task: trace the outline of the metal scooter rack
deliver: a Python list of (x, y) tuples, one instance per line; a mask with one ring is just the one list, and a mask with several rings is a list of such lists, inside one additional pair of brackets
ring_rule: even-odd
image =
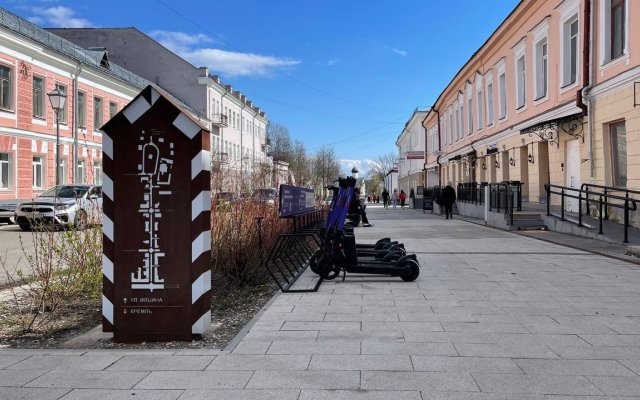
[(293, 285), (309, 265), (312, 257), (320, 249), (319, 227), (323, 221), (321, 209), (309, 212), (286, 217), (292, 221), (293, 231), (279, 236), (264, 262), (264, 266), (281, 291), (287, 293), (293, 293), (316, 292), (323, 279), (319, 278), (313, 288), (305, 289), (292, 289)]

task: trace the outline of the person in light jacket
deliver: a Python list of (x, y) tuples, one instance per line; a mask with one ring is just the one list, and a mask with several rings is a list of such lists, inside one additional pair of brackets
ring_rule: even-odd
[(395, 209), (397, 206), (398, 198), (399, 200), (397, 189), (394, 189), (392, 194), (391, 196), (391, 200), (393, 208)]

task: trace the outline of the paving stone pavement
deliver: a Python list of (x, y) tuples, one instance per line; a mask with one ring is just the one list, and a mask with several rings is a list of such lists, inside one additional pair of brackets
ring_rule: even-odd
[(147, 351), (49, 350), (0, 350), (0, 399), (165, 399), (404, 400), (499, 400), (640, 399), (640, 268), (633, 264), (458, 220), (447, 220), (417, 211), (368, 207), (368, 214), (374, 228), (356, 228), (357, 241), (370, 243), (385, 235), (405, 243), (407, 250), (417, 253), (422, 267), (418, 281), (404, 282), (397, 278), (350, 275), (343, 281), (324, 282), (317, 293), (278, 294), (245, 334), (228, 349)]

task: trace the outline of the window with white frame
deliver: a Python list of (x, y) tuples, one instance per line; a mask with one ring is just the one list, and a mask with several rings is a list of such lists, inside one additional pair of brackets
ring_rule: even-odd
[(578, 74), (578, 65), (579, 61), (578, 56), (579, 36), (579, 25), (578, 14), (563, 24), (563, 35), (562, 42), (563, 46), (562, 63), (562, 86), (564, 87), (576, 83)]
[[(67, 119), (68, 101), (65, 101), (62, 109), (58, 111), (58, 120), (61, 124), (65, 124), (67, 123)], [(59, 83), (55, 83), (55, 89), (59, 90), (61, 92), (65, 95), (67, 95), (67, 86)]]
[(468, 121), (467, 131), (468, 135), (473, 133), (473, 100), (471, 96), (469, 96), (468, 99), (467, 110), (468, 114), (467, 123)]
[[(448, 125), (450, 138), (452, 144), (454, 141), (454, 117), (453, 112), (450, 112), (449, 115), (449, 123)], [(455, 140), (457, 141), (457, 137)]]
[(0, 109), (8, 111), (13, 111), (13, 69), (9, 66), (0, 64)]
[(526, 102), (526, 72), (525, 55), (521, 55), (516, 61), (516, 97), (517, 101), (516, 108), (519, 109), (525, 106)]
[(32, 80), (33, 82), (32, 107), (32, 115), (34, 118), (45, 119), (45, 82), (43, 77), (38, 76), (34, 75)]
[(442, 117), (440, 117), (440, 122), (439, 127), (441, 131), (442, 145), (445, 146), (447, 145), (447, 137), (445, 128), (444, 123), (444, 118)]
[(11, 165), (10, 161), (10, 157), (8, 153), (0, 153), (0, 189), (10, 189), (11, 170), (10, 169)]
[(491, 80), (490, 80), (488, 81), (487, 82), (486, 90), (487, 102), (487, 126), (492, 126), (494, 122), (494, 112), (493, 89), (493, 84)]
[(118, 110), (117, 103), (113, 101), (110, 101), (109, 104), (109, 117), (110, 119), (114, 117), (117, 114)]
[(609, 124), (612, 167), (612, 175), (613, 185), (619, 187), (627, 187), (627, 140), (625, 120)]
[(457, 118), (457, 123), (458, 127), (457, 134), (460, 139), (464, 139), (463, 122), (463, 118), (464, 120), (463, 114), (464, 108), (463, 103), (465, 102), (461, 101), (460, 102), (460, 107), (458, 111)]
[(628, 0), (602, 0), (600, 13), (601, 17), (601, 26), (603, 26), (601, 34), (602, 64), (605, 64), (622, 56), (627, 54), (628, 22), (627, 7)]
[(548, 41), (546, 37), (536, 43), (535, 48), (535, 58), (536, 56), (535, 65), (535, 99), (538, 100), (547, 96), (548, 92)]
[(94, 99), (94, 130), (100, 130), (103, 124), (103, 99), (100, 97), (95, 96)]
[(42, 189), (44, 186), (44, 160), (42, 156), (33, 156), (32, 161), (33, 159), (32, 170), (32, 183), (33, 189)]
[(515, 67), (515, 89), (516, 109), (522, 109), (526, 104), (526, 48), (527, 40), (526, 37), (519, 41), (513, 49), (514, 53)]
[(79, 183), (85, 183), (86, 181), (86, 176), (84, 159), (79, 159), (77, 160), (76, 173), (76, 182)]
[(57, 175), (59, 180), (59, 184), (67, 184), (67, 159), (63, 157), (59, 159), (59, 164), (57, 170)]
[(102, 171), (102, 163), (99, 161), (94, 161), (93, 166), (93, 180), (95, 185), (99, 185), (102, 184), (102, 175), (101, 177)]
[[(478, 91), (477, 89), (477, 117), (478, 123), (477, 130), (481, 130), (483, 128), (484, 124), (484, 97), (482, 87), (481, 85)], [(482, 84), (481, 81), (480, 84)]]
[(77, 121), (78, 127), (82, 128), (86, 128), (86, 97), (84, 92), (79, 91), (77, 94)]
[(499, 119), (505, 119), (506, 115), (507, 106), (506, 108), (507, 101), (506, 95), (506, 76), (504, 71), (498, 77), (498, 83), (499, 105)]

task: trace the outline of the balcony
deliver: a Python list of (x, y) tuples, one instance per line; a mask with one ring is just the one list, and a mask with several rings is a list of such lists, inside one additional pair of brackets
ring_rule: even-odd
[(222, 127), (228, 127), (228, 119), (227, 115), (221, 114), (213, 114), (211, 118), (212, 124), (213, 126)]

